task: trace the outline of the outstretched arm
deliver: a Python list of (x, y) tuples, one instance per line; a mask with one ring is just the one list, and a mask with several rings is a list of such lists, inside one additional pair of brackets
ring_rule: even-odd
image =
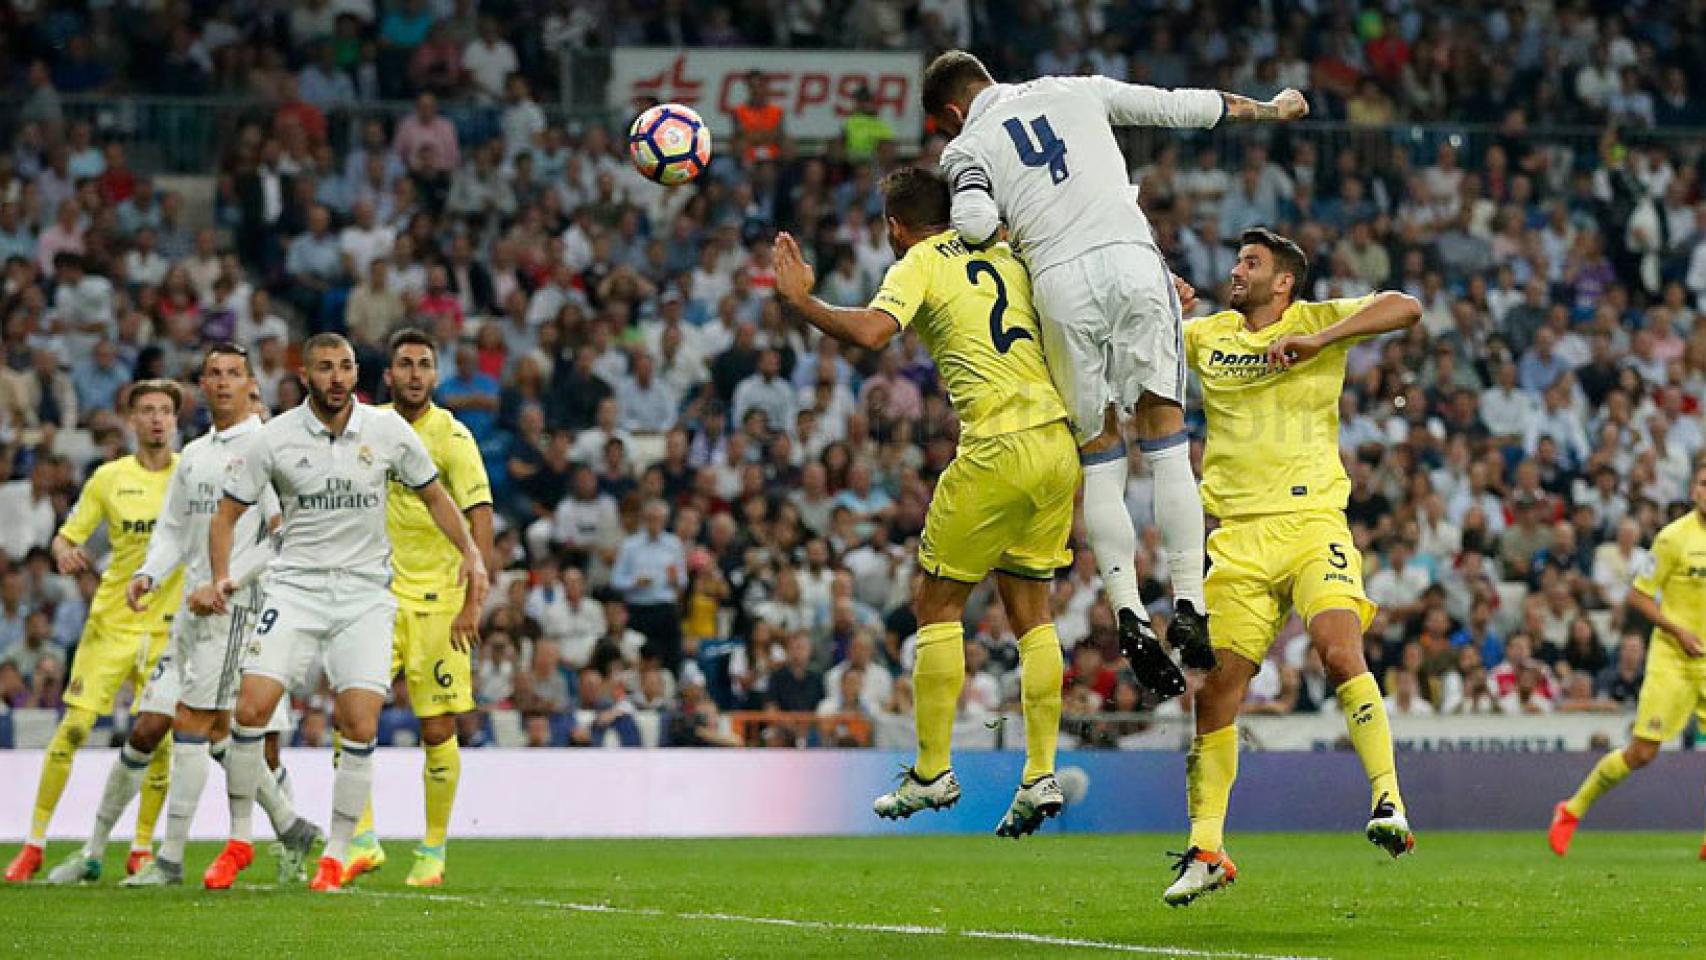
[(1302, 119), (1309, 114), (1309, 106), (1306, 97), (1297, 89), (1287, 88), (1269, 101), (1258, 101), (1232, 93), (1222, 92), (1221, 96), (1225, 106), (1225, 119), (1233, 121), (1284, 122)]
[(1313, 334), (1283, 337), (1268, 348), (1268, 364), (1279, 369), (1285, 369), (1314, 357), (1328, 346), (1346, 339), (1361, 339), (1407, 328), (1420, 321), (1422, 312), (1419, 302), (1412, 296), (1396, 291), (1386, 291), (1372, 296), (1367, 303), (1349, 316)]
[(878, 308), (836, 308), (811, 295), (816, 276), (810, 265), (806, 264), (796, 242), (789, 233), (783, 232), (776, 237), (774, 263), (777, 294), (805, 318), (808, 323), (836, 340), (871, 350), (882, 349), (901, 328), (896, 318)]
[(1301, 119), (1309, 113), (1308, 104), (1302, 93), (1294, 89), (1284, 90), (1271, 101), (1257, 101), (1232, 93), (1202, 89), (1166, 89), (1137, 84), (1129, 84), (1102, 77), (1092, 78), (1102, 96), (1109, 120), (1115, 125), (1181, 128), (1211, 128), (1223, 120), (1277, 122)]

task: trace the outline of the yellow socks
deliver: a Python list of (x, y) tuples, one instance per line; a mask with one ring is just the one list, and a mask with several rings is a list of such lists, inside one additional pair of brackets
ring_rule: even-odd
[(1238, 737), (1236, 725), (1231, 725), (1194, 738), (1187, 759), (1187, 805), (1191, 828), (1188, 844), (1205, 851), (1221, 852), (1224, 845), (1224, 826), (1232, 787), (1237, 775), (1238, 757)]
[(172, 738), (169, 733), (156, 747), (145, 775), (141, 791), (137, 818), (131, 849), (141, 851), (151, 850), (154, 832), (169, 789), (170, 779)]
[(1363, 765), (1371, 787), (1372, 805), (1377, 804), (1383, 795), (1403, 814), (1404, 806), (1399, 790), (1389, 723), (1384, 703), (1372, 674), (1365, 672), (1341, 684), (1335, 692), (1345, 720), (1349, 738)]
[(74, 755), (86, 742), (97, 718), (94, 712), (69, 705), (48, 747), (40, 776), (28, 843), (37, 846), (44, 846), (47, 830), (71, 772)]
[(919, 778), (929, 781), (950, 768), (952, 727), (965, 675), (963, 625), (958, 621), (925, 624), (918, 629), (913, 670), (913, 681), (918, 748), (914, 771)]
[(440, 848), (444, 845), (459, 782), (461, 765), (458, 738), (453, 736), (438, 745), (426, 745), (423, 773), (425, 800), (426, 828), (423, 845), (430, 848)]
[(1022, 700), (1026, 741), (1026, 763), (1021, 783), (1031, 784), (1040, 777), (1054, 772), (1056, 751), (1062, 708), (1063, 658), (1060, 642), (1054, 624), (1048, 623), (1034, 628), (1019, 639)]
[(1565, 804), (1567, 810), (1576, 817), (1582, 817), (1606, 793), (1623, 781), (1631, 772), (1622, 750), (1618, 749), (1604, 756), (1584, 780), (1578, 790)]

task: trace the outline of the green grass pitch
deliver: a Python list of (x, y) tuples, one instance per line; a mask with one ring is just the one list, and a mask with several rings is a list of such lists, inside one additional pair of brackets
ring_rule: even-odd
[[(404, 887), (411, 846), (392, 841), (385, 870), (337, 896), (270, 888), (272, 861), (264, 852), (233, 892), (118, 890), (124, 851), (113, 846), (107, 876), (97, 887), (0, 887), (0, 955), (19, 957), (180, 957), (214, 953), (242, 957), (930, 957), (1054, 957), (1109, 956), (1401, 958), (1706, 956), (1706, 931), (1698, 913), (1706, 898), (1706, 864), (1697, 859), (1698, 835), (1594, 832), (1588, 829), (1566, 861), (1551, 856), (1540, 834), (1422, 834), (1416, 855), (1395, 863), (1355, 835), (1251, 834), (1232, 838), (1241, 880), (1185, 909), (1169, 909), (1158, 898), (1171, 876), (1162, 853), (1179, 839), (1155, 835), (1035, 837), (1016, 842), (976, 836), (686, 841), (452, 842), (448, 885), (430, 893)], [(196, 877), (217, 848), (196, 844), (188, 861)], [(50, 848), (50, 863), (74, 849), (68, 842)]]

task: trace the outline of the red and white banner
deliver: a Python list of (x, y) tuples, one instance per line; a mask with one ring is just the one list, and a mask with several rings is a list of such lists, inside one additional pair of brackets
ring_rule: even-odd
[(747, 74), (760, 70), (770, 101), (783, 109), (785, 129), (792, 138), (821, 141), (838, 135), (861, 87), (871, 91), (878, 115), (890, 123), (899, 144), (916, 145), (924, 122), (920, 96), (923, 66), (921, 53), (641, 48), (618, 48), (614, 52), (607, 100), (614, 111), (635, 111), (637, 99), (647, 97), (691, 106), (703, 116), (717, 138), (729, 137), (733, 130), (732, 110), (748, 101)]

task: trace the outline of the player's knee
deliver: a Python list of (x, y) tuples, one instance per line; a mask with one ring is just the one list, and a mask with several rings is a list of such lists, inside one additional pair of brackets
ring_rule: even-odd
[(1631, 770), (1638, 770), (1648, 765), (1655, 759), (1659, 749), (1659, 744), (1653, 740), (1635, 739), (1624, 749), (1624, 759)]
[(171, 720), (163, 715), (144, 713), (139, 716), (131, 731), (128, 741), (131, 747), (140, 753), (153, 753), (166, 738), (172, 729)]
[(92, 731), (96, 718), (93, 712), (75, 707), (69, 707), (62, 719), (58, 729), (58, 738), (69, 751), (76, 751), (86, 743)]
[(454, 713), (434, 717), (424, 718), (420, 721), (421, 733), (421, 741), (424, 747), (436, 747), (456, 737), (456, 721)]
[(336, 725), (337, 731), (344, 741), (364, 743), (374, 740), (377, 735), (377, 718), (357, 715), (338, 716)]
[(250, 728), (264, 728), (270, 719), (272, 712), (271, 708), (263, 708), (262, 704), (251, 702), (240, 702), (233, 714), (234, 722), (239, 726)]

